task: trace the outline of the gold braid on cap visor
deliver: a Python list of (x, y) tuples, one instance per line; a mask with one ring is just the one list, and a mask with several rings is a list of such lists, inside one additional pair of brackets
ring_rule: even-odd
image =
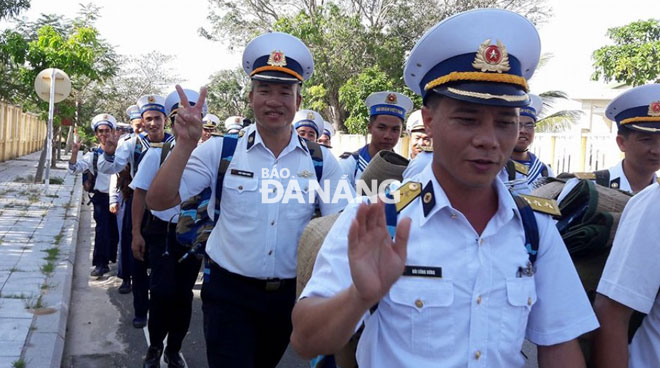
[(303, 81), (303, 77), (299, 74), (292, 70), (287, 68), (275, 66), (263, 66), (253, 70), (250, 74), (251, 77), (258, 73), (265, 71), (276, 71), (285, 73), (293, 76), (298, 79), (298, 80)]
[(631, 118), (625, 119), (620, 122), (620, 125), (630, 124), (631, 123), (652, 122), (660, 122), (660, 117), (635, 117)]
[(520, 76), (510, 74), (475, 72), (454, 72), (435, 79), (427, 83), (424, 88), (426, 91), (444, 84), (457, 81), (477, 81), (494, 82), (511, 84), (521, 86), (526, 92), (529, 90), (526, 79)]

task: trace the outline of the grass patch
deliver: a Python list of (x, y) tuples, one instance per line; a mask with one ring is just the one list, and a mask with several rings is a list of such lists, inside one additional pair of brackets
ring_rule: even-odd
[(64, 235), (63, 234), (59, 234), (54, 237), (55, 243), (53, 244), (58, 245), (59, 245)]
[(27, 198), (32, 203), (38, 202), (40, 199), (40, 195), (33, 193), (31, 194), (29, 194)]
[(56, 185), (60, 185), (64, 183), (64, 178), (60, 177), (52, 177), (50, 178), (49, 179), (49, 183), (52, 184)]
[(12, 363), (12, 368), (25, 368), (26, 366), (26, 364), (23, 358), (20, 358)]
[(42, 295), (40, 295), (35, 299), (34, 297), (29, 299), (30, 300), (26, 300), (25, 307), (27, 309), (39, 309), (44, 307), (42, 300)]
[(51, 274), (55, 269), (55, 265), (54, 262), (50, 261), (49, 262), (42, 266), (41, 267), (41, 272), (47, 275)]
[(60, 251), (59, 248), (55, 247), (52, 247), (54, 248), (50, 248), (43, 251), (47, 253), (47, 255), (44, 259), (48, 261), (54, 261), (56, 260), (58, 256)]

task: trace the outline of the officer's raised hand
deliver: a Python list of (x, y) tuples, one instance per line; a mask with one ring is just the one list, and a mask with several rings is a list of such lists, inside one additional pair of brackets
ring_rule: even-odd
[(394, 283), (403, 273), (406, 261), (407, 245), (411, 222), (410, 218), (403, 218), (397, 226), (395, 240), (393, 241), (387, 230), (383, 201), (373, 204), (361, 204), (351, 225), (348, 237), (349, 246), (348, 253), (350, 267), (353, 283), (361, 299), (368, 305), (376, 304), (389, 290)]
[(180, 85), (176, 85), (176, 89), (178, 93), (181, 102), (177, 112), (175, 123), (172, 128), (176, 135), (177, 145), (185, 145), (191, 148), (196, 147), (201, 136), (202, 132), (202, 120), (203, 116), (202, 112), (207, 93), (206, 86), (200, 89), (198, 101), (192, 106)]

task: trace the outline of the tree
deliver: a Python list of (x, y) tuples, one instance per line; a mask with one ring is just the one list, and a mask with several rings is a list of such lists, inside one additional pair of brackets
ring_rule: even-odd
[(236, 115), (250, 118), (252, 113), (249, 107), (248, 96), (250, 85), (250, 78), (246, 76), (241, 67), (236, 69), (220, 71), (211, 76), (211, 80), (208, 86), (208, 96), (207, 101), (209, 112), (218, 116), (221, 122), (228, 117)]
[[(112, 47), (102, 39), (93, 24), (93, 20), (85, 10), (94, 12), (92, 6), (82, 7), (82, 15), (72, 21), (59, 16), (42, 16), (38, 21), (30, 23), (22, 21), (13, 29), (5, 31), (0, 38), (0, 49), (3, 55), (2, 59), (3, 69), (7, 73), (2, 77), (9, 77), (13, 88), (2, 90), (3, 97), (12, 102), (22, 104), (27, 111), (40, 112), (45, 119), (48, 109), (48, 103), (41, 101), (33, 91), (34, 80), (41, 70), (51, 67), (62, 69), (71, 77), (73, 90), (71, 98), (57, 105), (57, 113), (54, 120), (54, 128), (57, 133), (62, 118), (80, 118), (76, 109), (75, 99), (83, 87), (94, 81), (101, 81), (111, 77), (116, 73), (116, 55)], [(35, 180), (39, 182), (46, 154), (44, 149)]]
[(621, 27), (608, 28), (607, 35), (615, 44), (602, 47), (593, 52), (594, 65), (593, 81), (601, 78), (606, 82), (615, 81), (634, 86), (639, 86), (651, 81), (660, 82), (660, 20), (650, 19), (648, 21), (640, 20)]
[(26, 10), (30, 7), (30, 0), (0, 0), (0, 20), (10, 17), (14, 17), (20, 13), (21, 11)]
[[(314, 55), (315, 71), (311, 79), (305, 83), (306, 97), (311, 96), (314, 100), (302, 102), (307, 106), (325, 107), (325, 111), (319, 111), (339, 129), (346, 130), (342, 123), (352, 116), (348, 111), (354, 110), (354, 106), (344, 106), (340, 101), (340, 88), (370, 67), (375, 66), (388, 78), (394, 90), (405, 91), (402, 72), (407, 50), (411, 50), (415, 43), (428, 28), (447, 16), (476, 7), (497, 7), (515, 10), (536, 22), (545, 19), (550, 13), (545, 0), (443, 0), (337, 0), (328, 2), (324, 0), (210, 0), (209, 20), (212, 26), (208, 29), (200, 29), (201, 34), (210, 39), (226, 41), (235, 47), (243, 45), (255, 36), (269, 30), (283, 31), (297, 36), (308, 46)], [(378, 80), (369, 83), (378, 85)]]
[[(560, 132), (565, 131), (573, 125), (584, 113), (580, 110), (559, 110), (561, 111), (556, 111), (537, 120), (536, 132)], [(543, 102), (544, 110), (552, 110), (557, 100), (562, 99), (567, 100), (568, 96), (565, 92), (559, 91), (547, 91), (539, 94)]]

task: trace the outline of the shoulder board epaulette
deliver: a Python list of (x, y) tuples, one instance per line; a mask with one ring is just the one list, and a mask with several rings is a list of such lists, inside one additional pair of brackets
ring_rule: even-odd
[(422, 190), (421, 184), (417, 182), (407, 182), (400, 187), (395, 191), (391, 194), (396, 198), (398, 193), (399, 198), (395, 205), (398, 213), (402, 210), (421, 194)]
[(224, 135), (220, 132), (213, 132), (212, 131), (211, 136), (219, 137), (223, 137)]
[(150, 143), (150, 148), (161, 148), (163, 147), (163, 143), (157, 142), (159, 143)]
[(420, 146), (421, 150), (424, 152), (433, 152), (433, 147), (431, 146)]
[(660, 185), (660, 178), (658, 178), (657, 181)]
[(572, 174), (578, 179), (595, 180), (596, 178), (596, 174), (593, 172), (577, 172)]
[(529, 203), (531, 208), (535, 211), (538, 212), (555, 216), (562, 216), (558, 205), (556, 201), (552, 199), (550, 199), (528, 195), (523, 195), (519, 194), (519, 196)]
[(239, 138), (244, 136), (245, 135), (245, 131), (243, 130), (239, 131), (239, 135), (238, 133)]
[(352, 155), (352, 152), (346, 152), (342, 153), (339, 157), (341, 159), (346, 159)]
[(131, 135), (126, 135), (124, 139), (122, 140), (127, 141), (128, 141), (132, 138), (134, 137)]
[(515, 170), (520, 173), (524, 175), (528, 175), (529, 171), (529, 168), (525, 165), (516, 161), (513, 161), (514, 163)]

